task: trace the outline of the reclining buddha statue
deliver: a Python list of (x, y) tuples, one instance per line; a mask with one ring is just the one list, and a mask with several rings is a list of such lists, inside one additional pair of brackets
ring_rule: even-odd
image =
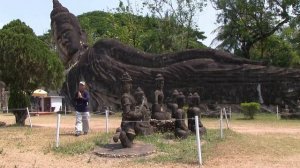
[[(202, 103), (208, 100), (213, 101), (231, 103), (238, 103), (248, 101), (258, 101), (259, 97), (263, 99), (265, 104), (269, 104), (283, 101), (288, 102), (297, 100), (299, 96), (300, 77), (300, 70), (293, 69), (289, 69), (267, 66), (261, 63), (237, 57), (229, 53), (209, 48), (201, 49), (192, 49), (180, 52), (161, 54), (152, 54), (141, 51), (121, 43), (113, 39), (106, 39), (100, 40), (92, 46), (86, 45), (86, 33), (82, 29), (77, 18), (66, 8), (61, 5), (58, 0), (53, 0), (53, 9), (51, 13), (51, 26), (53, 34), (53, 39), (55, 43), (61, 59), (65, 66), (66, 72), (66, 80), (62, 89), (62, 93), (67, 99), (71, 100), (72, 94), (76, 91), (77, 83), (81, 80), (85, 80), (89, 89), (91, 97), (90, 105), (93, 111), (100, 109), (103, 105), (120, 107), (119, 95), (121, 82), (118, 77), (122, 75), (126, 70), (133, 79), (133, 87), (142, 86), (146, 96), (151, 95), (151, 91), (155, 90), (155, 86), (152, 81), (157, 74), (161, 74), (165, 80), (164, 87), (165, 97), (171, 96), (173, 89), (180, 89), (183, 93), (196, 92), (201, 93)], [(261, 93), (256, 92), (259, 84)]]

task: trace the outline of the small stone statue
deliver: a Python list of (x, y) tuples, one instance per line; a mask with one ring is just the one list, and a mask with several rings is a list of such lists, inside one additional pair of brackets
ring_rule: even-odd
[(300, 100), (298, 98), (297, 103), (296, 112), (300, 112)]
[(172, 94), (171, 101), (168, 105), (168, 108), (171, 110), (172, 114), (172, 118), (175, 118), (175, 113), (177, 112), (178, 106), (177, 102), (177, 98), (179, 94), (179, 92), (175, 89)]
[(290, 111), (289, 107), (286, 103), (285, 105), (284, 112), (287, 113), (291, 112)]
[(163, 104), (164, 98), (163, 88), (164, 86), (164, 79), (162, 75), (161, 74), (157, 74), (155, 79), (156, 85), (156, 89), (154, 93), (154, 99), (152, 107), (152, 118), (158, 120), (170, 120), (171, 118), (171, 114), (165, 111)]
[(192, 131), (194, 133), (196, 132), (195, 123), (195, 116), (198, 116), (199, 118), (199, 129), (200, 135), (202, 135), (206, 133), (206, 129), (201, 122), (200, 117), (200, 110), (199, 106), (200, 102), (200, 97), (196, 91), (191, 97), (190, 95), (190, 103), (189, 108), (187, 112), (188, 120), (188, 129)]
[(153, 128), (150, 124), (151, 115), (150, 108), (149, 110), (147, 99), (145, 95), (143, 90), (139, 87), (138, 87), (135, 92), (134, 94), (136, 102), (137, 102), (136, 107), (135, 109), (136, 113), (142, 113), (142, 117), (141, 122), (137, 122), (135, 126), (135, 130), (138, 136), (139, 135), (149, 135), (153, 133)]
[(124, 148), (128, 147), (132, 147), (133, 141), (136, 135), (135, 127), (136, 123), (136, 122), (133, 121), (141, 121), (143, 116), (141, 111), (139, 110), (135, 111), (136, 103), (136, 102), (134, 98), (131, 94), (132, 82), (131, 76), (126, 72), (122, 75), (121, 82), (122, 80), (122, 92), (121, 103), (123, 114), (122, 112), (122, 117), (121, 128), (118, 128), (115, 135), (114, 135), (113, 139), (116, 143), (120, 138), (121, 143)]
[(185, 96), (180, 92), (178, 96), (177, 95), (177, 100), (178, 108), (175, 114), (175, 137), (184, 139), (188, 136), (190, 132), (188, 128), (185, 123), (185, 113), (183, 109), (183, 108), (185, 101)]

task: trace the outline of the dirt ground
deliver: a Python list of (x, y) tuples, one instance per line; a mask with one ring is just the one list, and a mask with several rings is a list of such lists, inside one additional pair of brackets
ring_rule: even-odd
[[(140, 167), (150, 168), (158, 167), (167, 168), (198, 167), (197, 165), (179, 164), (169, 164), (139, 163), (130, 159), (120, 159), (102, 158), (90, 153), (80, 155), (70, 156), (53, 153), (50, 148), (54, 145), (55, 139), (56, 115), (49, 115), (47, 116), (39, 116), (31, 117), (34, 129), (24, 128), (13, 127), (9, 129), (15, 129), (16, 134), (7, 133), (4, 128), (0, 128), (0, 168), (35, 168), (54, 167), (61, 168), (66, 167), (70, 168), (99, 167), (107, 168)], [(248, 151), (244, 150), (234, 143), (236, 142), (227, 141), (221, 146), (217, 146), (216, 150), (227, 151), (218, 153), (219, 157), (214, 157), (204, 161), (203, 167), (207, 168), (216, 167), (268, 167), (300, 167), (300, 153), (297, 153), (300, 149), (293, 149), (293, 146), (286, 146), (291, 148), (291, 154), (287, 154), (281, 155), (280, 151), (277, 151), (270, 148), (263, 149), (268, 142), (259, 142), (264, 140), (264, 137), (269, 137), (277, 139), (281, 142), (287, 139), (300, 144), (300, 121), (256, 122), (233, 120), (229, 123), (230, 128), (234, 131), (241, 133), (250, 137), (249, 139), (245, 139), (245, 142), (256, 145), (258, 150)], [(73, 132), (75, 117), (71, 115), (61, 117), (61, 143), (74, 142), (105, 131), (105, 120), (103, 116), (93, 115), (91, 118), (91, 133), (86, 136), (74, 137)], [(216, 119), (203, 119), (203, 124), (208, 128), (219, 128), (219, 121)], [(120, 117), (109, 117), (109, 130), (114, 131), (120, 124)], [(14, 124), (14, 116), (9, 114), (0, 114), (0, 120), (10, 124)], [(27, 119), (25, 124), (29, 125), (29, 120)]]

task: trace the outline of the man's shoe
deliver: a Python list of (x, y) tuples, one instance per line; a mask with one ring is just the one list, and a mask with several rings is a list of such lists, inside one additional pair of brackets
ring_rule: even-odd
[(76, 138), (77, 137), (81, 135), (80, 133), (75, 133)]
[(87, 135), (88, 133), (89, 132), (84, 132), (84, 135)]

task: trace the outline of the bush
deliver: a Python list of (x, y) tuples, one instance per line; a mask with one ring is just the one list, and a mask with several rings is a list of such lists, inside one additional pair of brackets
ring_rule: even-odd
[(260, 111), (260, 104), (255, 102), (251, 102), (247, 103), (241, 103), (242, 111), (245, 117), (249, 117), (249, 119), (254, 119), (254, 115), (258, 112)]

